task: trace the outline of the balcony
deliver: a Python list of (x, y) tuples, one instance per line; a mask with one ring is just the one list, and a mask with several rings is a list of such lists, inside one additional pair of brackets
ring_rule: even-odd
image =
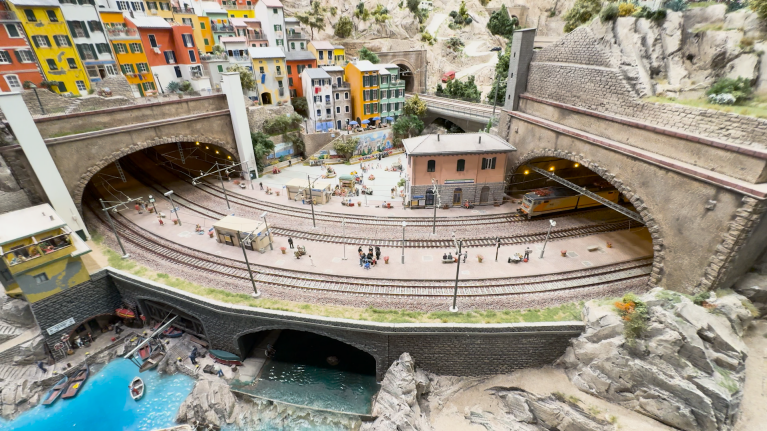
[(252, 41), (260, 41), (267, 40), (266, 36), (262, 33), (258, 32), (249, 32), (247, 35), (247, 40)]
[(275, 37), (279, 39), (282, 39), (283, 37), (283, 32), (281, 31), (275, 31)]
[(209, 75), (208, 75), (207, 71), (191, 71), (191, 76), (193, 80), (204, 79), (209, 79)]
[(225, 53), (220, 53), (216, 54), (204, 54), (199, 57), (202, 61), (223, 60), (228, 60), (229, 56)]
[(287, 35), (287, 39), (290, 40), (308, 39), (308, 37), (302, 33), (298, 32), (289, 32)]
[(175, 13), (190, 14), (195, 14), (195, 13), (194, 9), (186, 7), (182, 8), (181, 7), (173, 6), (171, 10)]
[(332, 88), (335, 89), (350, 89), (350, 84), (347, 82), (342, 82), (341, 84), (335, 83), (332, 84)]
[(330, 99), (326, 99), (325, 101), (325, 105), (327, 106), (331, 106), (332, 104), (332, 100)]
[(397, 79), (395, 80), (391, 80), (390, 85), (390, 86), (394, 87), (396, 86), (400, 86), (404, 87), (405, 85), (405, 81), (402, 79)]
[(17, 17), (14, 11), (0, 11), (0, 22), (19, 21), (20, 21)]
[(252, 10), (254, 9), (254, 5), (241, 4), (222, 2), (222, 7), (226, 10)]
[(34, 243), (24, 246), (14, 248), (2, 254), (2, 256), (5, 261), (6, 265), (12, 273), (16, 274), (34, 268), (51, 261), (70, 254), (74, 251), (74, 247), (71, 243), (70, 234), (62, 229), (64, 233), (42, 240), (38, 243), (33, 236), (32, 239)]
[(118, 29), (114, 28), (115, 29), (106, 29), (107, 34), (110, 39), (137, 39), (140, 37), (137, 29), (133, 28)]
[(285, 89), (284, 87), (280, 87), (279, 89), (278, 87), (278, 95), (281, 97), (285, 95)]
[(283, 77), (283, 73), (281, 69), (277, 69), (276, 72), (276, 76), (279, 77)]
[(211, 30), (217, 32), (234, 32), (234, 28), (232, 25), (216, 24), (211, 24)]

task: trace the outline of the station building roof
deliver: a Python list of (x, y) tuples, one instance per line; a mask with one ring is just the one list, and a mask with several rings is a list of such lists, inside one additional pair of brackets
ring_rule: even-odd
[(418, 156), (433, 155), (448, 155), (513, 152), (517, 149), (498, 136), (485, 133), (456, 133), (454, 134), (432, 134), (405, 139), (403, 140), (403, 144), (408, 155)]

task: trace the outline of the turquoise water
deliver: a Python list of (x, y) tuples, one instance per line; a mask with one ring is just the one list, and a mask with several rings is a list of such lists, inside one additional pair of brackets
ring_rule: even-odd
[[(307, 407), (360, 414), (370, 414), (372, 396), (380, 389), (375, 378), (375, 360), (369, 355), (353, 347), (338, 341), (310, 333), (286, 330), (282, 332), (275, 346), (277, 353), (275, 357), (266, 363), (255, 385), (243, 387), (233, 384), (235, 388), (261, 397)], [(336, 366), (329, 366), (326, 361), (327, 356), (336, 356), (341, 362)]]
[(74, 399), (64, 400), (60, 399), (50, 407), (38, 406), (11, 421), (0, 422), (0, 431), (20, 430), (29, 431), (70, 430), (97, 431), (134, 431), (151, 430), (175, 425), (174, 419), (180, 405), (194, 387), (194, 380), (186, 375), (160, 376), (155, 370), (139, 374), (146, 384), (145, 396), (137, 402), (130, 398), (128, 388), (129, 383), (134, 377), (139, 375), (138, 368), (127, 359), (118, 359), (109, 363), (96, 373), (92, 373), (81, 392)]

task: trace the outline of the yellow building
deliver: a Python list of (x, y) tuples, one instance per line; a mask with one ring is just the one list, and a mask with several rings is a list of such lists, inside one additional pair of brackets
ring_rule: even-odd
[(146, 16), (152, 17), (157, 16), (166, 19), (173, 19), (173, 12), (172, 7), (170, 1), (164, 0), (156, 0), (152, 1), (148, 0), (145, 0), (146, 8)]
[(229, 18), (255, 18), (255, 11), (251, 9), (252, 10), (244, 10), (230, 9), (226, 9)]
[(350, 62), (345, 66), (344, 71), (347, 83), (349, 82), (352, 101), (352, 108), (355, 121), (370, 120), (372, 123), (372, 118), (380, 116), (378, 112), (379, 98), (379, 78), (378, 73), (382, 66), (374, 64), (366, 60), (364, 61)]
[(146, 56), (140, 35), (135, 28), (128, 28), (125, 23), (124, 16), (121, 11), (100, 11), (100, 15), (104, 25), (104, 29), (110, 41), (112, 49), (121, 71), (126, 78), (132, 89), (135, 96), (139, 97), (154, 94), (156, 90), (150, 66)]
[(79, 236), (71, 231), (65, 222), (57, 215), (48, 203), (0, 215), (0, 280), (9, 296), (25, 298), (30, 303), (36, 302), (74, 286), (90, 280), (90, 276), (82, 260), (82, 256), (92, 251)]
[(342, 67), (346, 66), (345, 48), (339, 45), (335, 45), (333, 51), (333, 61), (334, 65)]
[(262, 105), (285, 105), (290, 103), (290, 97), (288, 89), (287, 69), (285, 59), (285, 54), (280, 48), (274, 47), (252, 47), (247, 49), (253, 65), (253, 69), (257, 83), (257, 90), (259, 94), (259, 100)]
[(199, 27), (202, 39), (202, 43), (197, 46), (202, 50), (207, 53), (211, 53), (214, 45), (214, 39), (213, 34), (211, 29), (211, 25), (210, 18), (206, 16), (198, 16), (197, 18), (199, 23), (198, 27)]
[(224, 0), (220, 2), (222, 8), (226, 10), (229, 18), (255, 18), (255, 8), (256, 0)]
[(71, 35), (61, 11), (58, 0), (8, 0), (7, 4), (20, 20), (41, 67), (46, 80), (54, 84), (50, 88), (59, 93), (71, 93), (75, 95), (87, 94), (90, 87), (90, 80), (73, 44)]

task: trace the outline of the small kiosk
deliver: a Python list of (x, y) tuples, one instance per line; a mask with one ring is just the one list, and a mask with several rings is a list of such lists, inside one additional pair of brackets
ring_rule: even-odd
[(255, 251), (264, 251), (271, 241), (266, 228), (266, 222), (233, 216), (226, 216), (212, 225), (216, 233), (216, 238), (218, 242), (237, 247), (240, 247), (240, 239), (246, 237), (249, 233), (253, 232), (253, 236), (248, 240), (243, 241), (243, 246), (247, 249)]
[[(292, 200), (309, 202), (309, 184), (308, 179), (297, 178), (288, 182), (286, 185), (288, 195), (288, 199)], [(315, 180), (312, 186), (311, 195), (315, 205), (319, 205), (328, 203), (332, 195), (332, 189), (333, 185), (331, 181)]]

